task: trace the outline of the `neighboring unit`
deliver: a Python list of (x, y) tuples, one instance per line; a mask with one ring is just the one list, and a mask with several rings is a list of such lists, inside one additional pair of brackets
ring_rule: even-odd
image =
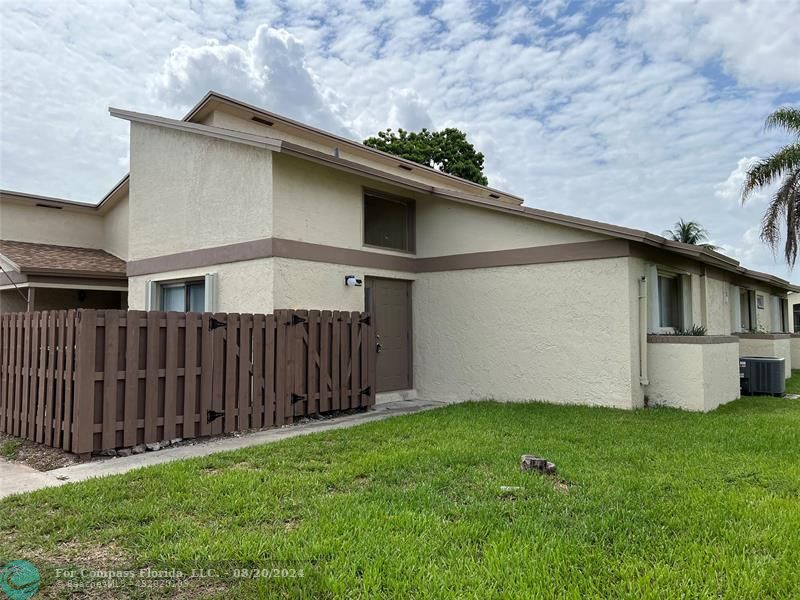
[[(743, 268), (735, 260), (702, 247), (673, 242), (649, 233), (525, 207), (519, 197), (460, 179), (319, 130), (210, 91), (182, 121), (111, 108), (111, 115), (130, 121), (130, 173), (96, 207), (11, 192), (0, 195), (0, 259), (6, 272), (0, 291), (1, 311), (37, 309), (47, 285), (85, 292), (82, 298), (63, 296), (61, 308), (125, 302), (125, 296), (98, 295), (126, 291), (130, 309), (270, 313), (277, 309), (301, 308), (371, 312), (378, 336), (377, 391), (451, 401), (478, 399), (529, 400), (635, 408), (646, 402), (706, 411), (738, 397), (738, 356), (765, 353), (790, 359), (787, 292), (798, 290), (782, 279)], [(38, 261), (51, 246), (69, 247), (46, 263), (51, 272), (35, 273), (17, 262), (11, 242), (23, 242)], [(705, 326), (709, 335), (696, 338), (665, 335), (697, 325)], [(81, 248), (88, 263), (71, 259)]]

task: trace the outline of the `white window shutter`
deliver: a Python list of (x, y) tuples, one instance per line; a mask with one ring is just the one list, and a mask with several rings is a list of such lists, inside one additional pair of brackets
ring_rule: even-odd
[(204, 305), (205, 312), (216, 312), (217, 308), (216, 302), (217, 294), (217, 273), (209, 273), (205, 275), (204, 287), (205, 289)]
[(146, 287), (145, 310), (148, 311), (154, 311), (158, 309), (158, 300), (157, 295), (158, 287), (156, 282), (151, 280), (146, 280)]
[(648, 311), (648, 332), (652, 333), (657, 331), (660, 325), (659, 311), (658, 273), (656, 265), (647, 265), (647, 293), (648, 297), (647, 301)]
[(740, 288), (737, 286), (731, 286), (729, 294), (730, 294), (731, 322), (731, 331), (736, 332), (741, 330), (741, 307)]
[(782, 328), (781, 325), (781, 312), (782, 308), (780, 298), (776, 296), (770, 296), (770, 306), (771, 328), (771, 332), (780, 332)]
[(693, 299), (692, 292), (692, 276), (683, 274), (685, 275), (680, 275), (680, 285), (682, 305), (682, 329), (690, 329), (694, 324), (692, 310)]

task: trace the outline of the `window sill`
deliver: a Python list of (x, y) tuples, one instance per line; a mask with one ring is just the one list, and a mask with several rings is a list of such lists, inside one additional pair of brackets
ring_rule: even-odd
[(416, 256), (416, 250), (401, 250), (393, 248), (385, 247), (363, 243), (361, 247), (371, 250), (378, 250), (383, 253), (400, 255), (405, 256)]

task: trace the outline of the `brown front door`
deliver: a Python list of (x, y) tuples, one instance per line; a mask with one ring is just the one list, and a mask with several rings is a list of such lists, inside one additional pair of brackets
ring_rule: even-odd
[(367, 278), (365, 288), (365, 307), (374, 320), (377, 344), (376, 385), (378, 392), (408, 389), (412, 387), (411, 368), (411, 281), (375, 278)]

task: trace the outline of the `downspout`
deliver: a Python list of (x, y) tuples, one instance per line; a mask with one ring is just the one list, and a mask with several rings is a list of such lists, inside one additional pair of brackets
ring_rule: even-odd
[(639, 281), (639, 293), (638, 297), (639, 305), (639, 334), (640, 338), (639, 342), (640, 374), (640, 384), (644, 386), (649, 385), (648, 375), (647, 352), (647, 334), (648, 316), (647, 293), (647, 276), (642, 276)]

